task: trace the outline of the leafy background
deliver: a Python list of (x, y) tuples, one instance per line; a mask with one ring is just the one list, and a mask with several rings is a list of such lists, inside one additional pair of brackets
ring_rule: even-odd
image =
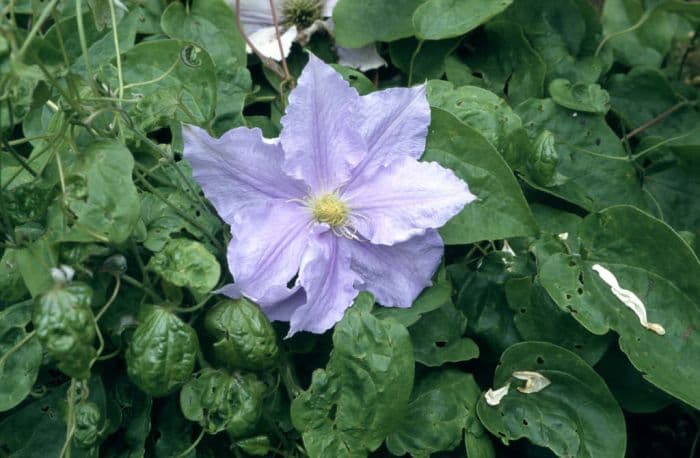
[[(127, 0), (124, 8), (107, 0), (12, 0), (0, 7), (0, 232), (0, 456), (27, 457), (72, 456), (320, 456), (619, 457), (694, 457), (698, 450), (700, 381), (700, 150), (698, 2), (675, 0), (339, 0), (334, 13), (335, 34), (316, 33), (306, 47), (331, 64), (337, 61), (335, 46), (357, 47), (373, 43), (389, 65), (366, 73), (335, 66), (360, 93), (425, 82), (433, 114), (424, 158), (454, 169), (480, 198), (440, 230), (447, 245), (443, 268), (410, 309), (383, 309), (363, 293), (334, 330), (321, 336), (301, 334), (285, 341), (286, 324), (269, 325), (250, 303), (227, 303), (211, 292), (229, 281), (224, 254), (229, 233), (203, 197), (182, 157), (181, 122), (195, 123), (218, 135), (236, 126), (260, 127), (269, 138), (277, 135), (291, 81), (284, 81), (247, 52), (230, 7), (221, 0)], [(592, 268), (602, 264), (644, 302), (650, 321), (664, 325), (664, 336), (645, 329)], [(515, 371), (536, 371), (552, 382), (538, 393), (522, 394)], [(63, 263), (76, 271), (72, 283), (56, 286), (49, 270)], [(297, 43), (287, 62), (295, 78), (308, 57)], [(483, 392), (509, 384), (512, 388), (497, 406), (487, 404)], [(221, 355), (255, 355), (255, 361), (221, 360)], [(75, 342), (67, 351), (59, 337)]]

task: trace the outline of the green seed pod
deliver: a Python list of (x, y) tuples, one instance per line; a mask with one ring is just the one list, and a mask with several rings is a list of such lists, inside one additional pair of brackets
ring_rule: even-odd
[(276, 335), (268, 320), (258, 307), (245, 299), (225, 300), (212, 307), (206, 315), (204, 323), (205, 330), (214, 341), (212, 347), (215, 358), (230, 369), (243, 369), (255, 371), (268, 369), (276, 364), (279, 350)]
[(57, 367), (68, 376), (79, 379), (87, 379), (89, 375), (90, 364), (96, 355), (96, 350), (93, 345), (96, 334), (94, 316), (90, 306), (92, 295), (92, 289), (87, 285), (79, 282), (57, 281), (54, 287), (39, 297), (35, 302), (32, 319), (38, 336), (48, 355), (57, 362)]
[(153, 397), (162, 397), (171, 393), (189, 378), (194, 368), (198, 349), (198, 340), (194, 330), (175, 315), (161, 307), (153, 307), (146, 315), (142, 322), (135, 329), (125, 356), (127, 367), (127, 372), (131, 380), (142, 390)]
[(92, 402), (81, 402), (75, 406), (75, 427), (73, 439), (77, 446), (83, 448), (89, 448), (95, 444), (99, 436), (100, 430), (100, 426), (101, 414), (96, 404)]
[(180, 404), (183, 414), (188, 420), (197, 422), (207, 433), (212, 434), (231, 429), (241, 434), (245, 434), (253, 429), (259, 419), (262, 409), (262, 396), (264, 392), (264, 385), (252, 374), (231, 374), (223, 370), (206, 368), (184, 385), (180, 393)]
[(535, 141), (533, 154), (528, 159), (528, 166), (534, 180), (539, 185), (548, 187), (561, 184), (563, 177), (557, 173), (556, 169), (559, 161), (558, 154), (555, 147), (555, 137), (550, 131), (546, 130), (539, 135)]

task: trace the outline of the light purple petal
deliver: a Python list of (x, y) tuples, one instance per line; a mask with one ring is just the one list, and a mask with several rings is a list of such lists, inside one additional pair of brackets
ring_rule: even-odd
[[(240, 0), (240, 18), (245, 32), (249, 35), (262, 28), (273, 25), (273, 23), (269, 0)], [(227, 0), (235, 15), (236, 13), (236, 0)], [(281, 2), (277, 1), (275, 4), (278, 17), (281, 17)]]
[(304, 180), (317, 193), (333, 190), (348, 178), (352, 169), (366, 153), (363, 141), (354, 124), (357, 120), (355, 110), (359, 95), (334, 69), (310, 53), (309, 60), (298, 81), (298, 86), (289, 94), (289, 106), (281, 121), (283, 128), (280, 139), (285, 152), (285, 170), (293, 177)]
[(231, 225), (232, 238), (227, 251), (228, 264), (237, 288), (247, 297), (264, 307), (288, 298), (295, 291), (285, 286), (298, 273), (303, 253), (307, 246), (310, 233), (310, 216), (307, 209), (295, 203), (280, 202), (259, 207), (248, 207), (238, 213)]
[(375, 44), (373, 43), (359, 48), (346, 48), (338, 46), (336, 50), (339, 58), (338, 63), (341, 65), (357, 69), (363, 72), (384, 66), (388, 63), (378, 54)]
[(372, 243), (389, 245), (405, 241), (414, 236), (425, 233), (425, 229), (441, 227), (475, 197), (469, 190), (467, 184), (459, 178), (451, 171), (434, 162), (419, 162), (410, 158), (403, 158), (395, 161), (388, 166), (377, 169), (374, 174), (355, 181), (344, 191), (343, 196), (351, 211), (351, 225)]
[(362, 96), (359, 106), (362, 119), (361, 131), (367, 145), (368, 153), (359, 165), (353, 170), (352, 181), (358, 180), (360, 175), (373, 173), (375, 168), (388, 164), (399, 157), (409, 157), (417, 159), (423, 154), (431, 116), (430, 108), (425, 93), (425, 85), (411, 88), (392, 88)]
[(366, 242), (344, 239), (340, 241), (343, 251), (351, 252), (351, 268), (361, 277), (363, 284), (363, 289), (372, 293), (381, 305), (389, 307), (410, 307), (416, 298), (425, 287), (431, 286), (431, 279), (438, 267), (443, 253), (443, 242), (437, 231), (430, 229), (425, 234), (416, 236), (404, 242), (390, 246), (384, 245), (377, 245)]
[(265, 203), (271, 200), (286, 200), (302, 198), (306, 193), (306, 188), (303, 183), (287, 176), (282, 170), (283, 152), (280, 146), (263, 139), (261, 129), (236, 128), (227, 132), (219, 139), (212, 138), (204, 129), (190, 125), (183, 125), (184, 157), (191, 163), (194, 177), (223, 220), (230, 224), (238, 211), (246, 206)]
[(325, 2), (323, 6), (322, 16), (325, 17), (331, 17), (332, 15), (333, 10), (338, 1), (339, 0), (325, 0)]
[(307, 331), (315, 333), (322, 333), (329, 329), (343, 317), (344, 312), (352, 303), (358, 292), (353, 286), (361, 282), (360, 276), (350, 269), (350, 253), (341, 249), (340, 239), (329, 230), (312, 236), (307, 250), (304, 254), (298, 279), (306, 292), (307, 300), (306, 304), (298, 308), (291, 317), (288, 337), (299, 331)]

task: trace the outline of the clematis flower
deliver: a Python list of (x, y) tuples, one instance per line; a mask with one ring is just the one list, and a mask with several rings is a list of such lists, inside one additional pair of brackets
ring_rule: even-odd
[[(332, 33), (334, 26), (331, 18), (334, 7), (338, 0), (275, 0), (276, 13), (279, 23), (284, 56), (288, 56), (294, 40), (306, 45), (312, 34), (320, 30), (325, 30)], [(245, 32), (252, 43), (264, 56), (278, 61), (282, 59), (277, 41), (275, 27), (269, 0), (240, 0), (240, 10), (241, 22)], [(380, 67), (387, 64), (377, 52), (375, 45), (371, 44), (361, 48), (349, 48), (337, 47), (337, 52), (340, 64), (364, 71)], [(235, 12), (235, 0), (228, 0)]]
[(270, 319), (290, 322), (289, 336), (300, 330), (322, 333), (338, 322), (360, 291), (370, 291), (382, 306), (408, 307), (430, 282), (443, 254), (443, 241), (436, 230), (475, 198), (461, 179), (436, 163), (417, 161), (424, 151), (430, 115), (424, 87), (388, 89), (361, 97), (335, 70), (310, 53), (310, 59), (289, 98), (289, 105), (281, 121), (283, 128), (278, 139), (264, 139), (259, 129), (233, 128), (217, 140), (196, 126), (183, 126), (184, 156), (191, 163), (194, 177), (223, 220), (230, 225), (232, 238), (226, 257), (235, 282), (219, 291), (233, 297), (245, 296), (259, 304)]

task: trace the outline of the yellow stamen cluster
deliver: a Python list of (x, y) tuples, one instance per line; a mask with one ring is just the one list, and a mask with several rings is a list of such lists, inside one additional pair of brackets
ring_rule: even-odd
[(345, 225), (349, 211), (347, 205), (334, 193), (327, 193), (311, 201), (311, 207), (314, 219), (319, 222), (328, 224), (333, 227), (339, 227)]

